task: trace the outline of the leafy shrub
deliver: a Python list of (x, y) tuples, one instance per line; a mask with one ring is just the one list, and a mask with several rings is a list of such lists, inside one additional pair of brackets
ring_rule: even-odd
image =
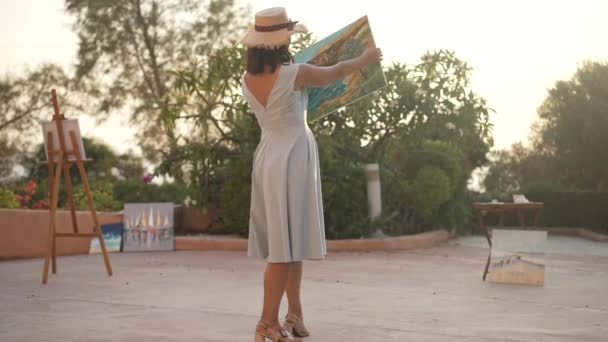
[(412, 201), (412, 205), (416, 212), (421, 218), (426, 219), (430, 218), (437, 210), (442, 205), (449, 200), (452, 194), (452, 185), (449, 176), (441, 169), (435, 166), (425, 166), (419, 170), (408, 192), (410, 193)]
[(48, 192), (45, 184), (41, 187), (38, 186), (38, 183), (30, 179), (27, 183), (21, 186), (17, 184), (17, 189), (15, 192), (15, 196), (19, 204), (19, 207), (25, 209), (48, 209), (49, 205)]
[[(430, 166), (434, 166), (443, 171), (447, 181), (447, 187), (448, 193), (453, 193), (461, 181), (464, 175), (464, 158), (462, 153), (457, 147), (445, 142), (440, 141), (426, 140), (418, 148), (414, 149), (406, 159), (405, 165), (403, 165), (403, 170), (406, 175), (410, 177), (418, 177), (420, 170)], [(425, 172), (433, 172), (428, 170)]]
[(251, 187), (251, 180), (252, 158), (241, 157), (230, 164), (230, 171), (222, 190), (221, 202), (222, 204), (222, 217), (224, 221), (226, 229), (230, 232), (245, 236), (248, 234), (249, 215), (250, 211)]
[(344, 146), (357, 146), (347, 141), (353, 137), (346, 134), (335, 136), (328, 136), (320, 135), (318, 139), (321, 174), (322, 192), (326, 233), (326, 237), (330, 239), (359, 238), (369, 236), (373, 228), (370, 224), (366, 187), (366, 177), (363, 163), (359, 163), (353, 158), (349, 158), (350, 151)]
[(146, 184), (138, 180), (138, 181), (128, 180), (130, 181), (119, 181), (114, 183), (113, 190), (114, 199), (120, 203), (140, 203), (163, 202), (170, 202), (180, 204), (192, 193), (185, 184), (165, 183), (160, 185), (156, 184)]
[[(113, 194), (113, 185), (109, 182), (100, 182), (91, 184), (91, 193), (96, 211), (116, 211), (121, 209), (122, 207), (121, 203), (115, 200)], [(74, 192), (74, 202), (78, 210), (89, 210), (88, 200), (83, 187), (79, 185)]]
[[(417, 66), (396, 63), (386, 70), (387, 85), (374, 96), (370, 96), (309, 124), (318, 141), (327, 238), (356, 238), (369, 236), (372, 230), (380, 227), (390, 234), (407, 234), (423, 230), (463, 226), (470, 218), (470, 199), (467, 195), (466, 182), (473, 169), (487, 163), (486, 155), (492, 144), (490, 114), (485, 102), (470, 89), (470, 67), (449, 51), (442, 50), (426, 53)], [(174, 105), (165, 108), (164, 119), (173, 124), (179, 122), (193, 128), (184, 137), (184, 142), (168, 153), (156, 172), (169, 174), (181, 181), (201, 190), (204, 197), (196, 198), (202, 204), (220, 199), (223, 219), (233, 231), (244, 235), (248, 223), (251, 167), (250, 157), (259, 141), (259, 130), (250, 109), (239, 92), (244, 56), (239, 48), (218, 49), (208, 59), (176, 71), (176, 83), (171, 95)], [(366, 179), (363, 167), (367, 163), (378, 163), (380, 167), (384, 215), (370, 223), (366, 190)], [(294, 41), (294, 46), (306, 46), (310, 41)]]
[[(537, 181), (530, 181), (522, 184), (520, 191), (522, 193), (546, 193), (569, 192), (576, 192), (576, 188), (566, 186), (557, 181), (551, 180), (541, 180)], [(511, 197), (509, 193), (509, 197)]]
[(604, 233), (608, 233), (608, 200), (608, 193), (604, 192), (576, 191), (546, 191), (532, 190), (525, 193), (526, 197), (532, 201), (544, 202), (543, 217), (543, 222), (545, 226), (562, 227), (582, 227), (592, 229)]
[[(605, 209), (608, 205), (608, 192), (602, 192), (559, 190), (568, 188), (558, 183), (547, 181), (529, 183), (529, 187), (517, 192), (522, 193), (531, 201), (544, 203), (540, 224), (549, 227), (581, 227), (591, 229), (608, 235), (608, 213)], [(505, 215), (502, 224), (506, 226), (519, 226), (519, 221), (516, 215)], [(484, 220), (487, 225), (498, 225), (500, 216), (496, 214), (487, 216)], [(483, 194), (478, 194), (471, 200), (477, 202), (488, 202), (493, 199)], [(497, 199), (503, 202), (512, 202), (512, 194), (506, 194)], [(531, 214), (525, 214), (526, 223), (530, 224), (532, 220)]]
[(20, 206), (18, 201), (14, 192), (4, 187), (0, 187), (0, 208), (19, 208)]
[(440, 228), (451, 229), (464, 226), (470, 219), (470, 200), (467, 200), (466, 179), (468, 174), (465, 169), (464, 156), (458, 147), (445, 142), (428, 140), (417, 144), (404, 151), (400, 144), (395, 145), (389, 150), (386, 164), (380, 166), (385, 168), (381, 176), (385, 213), (381, 221), (384, 231), (391, 235), (409, 234), (427, 230)]

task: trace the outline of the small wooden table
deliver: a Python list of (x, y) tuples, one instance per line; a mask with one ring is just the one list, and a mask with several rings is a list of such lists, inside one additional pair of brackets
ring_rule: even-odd
[(526, 227), (524, 212), (527, 211), (535, 211), (533, 224), (535, 227), (539, 225), (540, 216), (544, 207), (544, 203), (540, 202), (516, 203), (480, 203), (478, 202), (473, 204), (473, 207), (477, 213), (481, 230), (487, 230), (487, 227), (484, 221), (484, 216), (490, 213), (496, 213), (500, 214), (500, 224), (502, 225), (505, 213), (511, 213), (517, 215), (519, 222), (522, 227)]
[(540, 216), (544, 207), (544, 203), (540, 202), (514, 203), (480, 203), (478, 202), (473, 204), (473, 208), (477, 213), (480, 227), (485, 234), (490, 248), (490, 250), (482, 278), (485, 281), (489, 268), (491, 258), (492, 240), (492, 233), (484, 221), (484, 217), (489, 213), (497, 213), (501, 215), (500, 224), (502, 225), (505, 213), (512, 213), (517, 215), (521, 226), (526, 228), (525, 221), (524, 211), (535, 211), (533, 224), (535, 227), (539, 225)]

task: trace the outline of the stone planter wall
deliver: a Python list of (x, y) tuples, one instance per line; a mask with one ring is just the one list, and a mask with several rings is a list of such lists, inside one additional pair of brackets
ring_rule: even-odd
[[(49, 210), (7, 209), (0, 209), (0, 260), (5, 259), (42, 257), (46, 254), (46, 244), (48, 235), (49, 217)], [(352, 251), (389, 250), (402, 250), (433, 247), (446, 242), (451, 236), (443, 230), (409, 236), (373, 239), (333, 240), (326, 241), (329, 252)], [(222, 250), (245, 251), (247, 247), (247, 240), (237, 236), (224, 236), (209, 235), (200, 237), (194, 236), (176, 236), (175, 250)], [(211, 222), (219, 215), (219, 210), (215, 209), (205, 213), (195, 208), (176, 207), (175, 216), (176, 232), (183, 231), (207, 233), (223, 229), (223, 224)], [(59, 238), (57, 241), (58, 255), (88, 254), (90, 238)], [(552, 234), (576, 236), (590, 240), (608, 242), (608, 236), (592, 232), (582, 228), (542, 228)], [(78, 211), (77, 216), (79, 231), (90, 233), (93, 229), (92, 218), (89, 211)], [(57, 214), (58, 232), (72, 232), (70, 211), (60, 210)], [(101, 224), (122, 222), (123, 218), (122, 213), (99, 212), (98, 217)]]
[[(49, 223), (49, 210), (11, 209), (0, 209), (0, 260), (5, 259), (41, 257), (46, 253)], [(57, 255), (87, 254), (89, 250), (90, 238), (57, 238)], [(77, 211), (77, 219), (79, 231), (89, 233), (93, 231), (93, 220), (89, 211)], [(69, 211), (59, 210), (57, 214), (57, 231), (68, 233), (72, 232), (71, 216)], [(122, 222), (122, 213), (98, 212), (99, 224)]]
[[(395, 250), (407, 250), (414, 249), (429, 248), (440, 245), (447, 242), (450, 238), (449, 232), (442, 230), (438, 230), (407, 236), (384, 238), (356, 239), (332, 240), (327, 240), (327, 248), (328, 252), (354, 252), (382, 250), (382, 251)], [(208, 251), (213, 250), (236, 251), (247, 251), (247, 239), (236, 236), (181, 236), (176, 238), (175, 246), (176, 250), (191, 250)]]
[[(46, 251), (46, 244), (48, 236), (49, 218), (49, 210), (9, 209), (0, 208), (0, 260), (5, 259), (44, 257)], [(174, 213), (174, 223), (176, 233), (185, 232), (213, 232), (219, 229), (223, 229), (223, 225), (211, 222), (219, 216), (219, 209), (213, 209), (205, 214), (200, 209), (176, 206)], [(65, 255), (88, 254), (90, 242), (90, 238), (59, 238), (57, 241), (58, 255)], [(72, 229), (70, 211), (60, 209), (57, 213), (57, 231), (71, 233)], [(77, 211), (77, 217), (79, 232), (90, 233), (93, 229), (93, 221), (89, 211)], [(123, 214), (114, 212), (97, 212), (100, 224), (117, 223), (123, 221)]]

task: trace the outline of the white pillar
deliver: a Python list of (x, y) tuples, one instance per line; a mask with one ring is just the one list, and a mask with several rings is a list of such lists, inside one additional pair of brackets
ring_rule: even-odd
[(380, 215), (382, 210), (381, 197), (380, 177), (379, 172), (379, 164), (366, 164), (365, 169), (367, 181), (367, 189), (369, 209), (370, 217), (372, 220), (376, 218)]

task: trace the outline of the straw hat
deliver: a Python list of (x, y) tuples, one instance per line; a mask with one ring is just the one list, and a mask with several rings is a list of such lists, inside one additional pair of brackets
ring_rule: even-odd
[(290, 36), (295, 33), (304, 33), (308, 32), (306, 26), (288, 18), (285, 8), (279, 7), (274, 7), (256, 13), (255, 18), (255, 25), (251, 26), (242, 41), (244, 46), (250, 48), (254, 47), (275, 48), (288, 44), (290, 41)]

